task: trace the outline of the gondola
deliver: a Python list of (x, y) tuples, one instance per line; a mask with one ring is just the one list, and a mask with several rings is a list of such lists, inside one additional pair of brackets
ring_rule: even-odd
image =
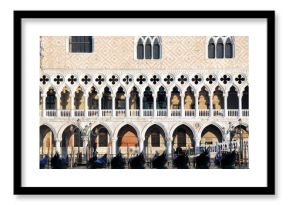
[(175, 167), (179, 169), (187, 169), (189, 168), (188, 164), (189, 162), (189, 158), (186, 152), (182, 150), (182, 148), (181, 147), (177, 147), (175, 153), (174, 151), (173, 159), (173, 163), (174, 167)]
[(152, 163), (152, 168), (160, 169), (164, 169), (168, 168), (166, 166), (167, 160), (168, 162), (167, 157), (165, 150), (160, 156), (157, 154), (155, 154), (151, 161)]
[(108, 154), (104, 154), (101, 158), (97, 158), (96, 154), (94, 157), (90, 158), (88, 165), (88, 168), (95, 169), (102, 168), (106, 168), (109, 162), (107, 155)]
[(40, 160), (40, 169), (44, 169), (45, 167), (48, 163), (49, 158), (48, 155), (44, 155), (46, 156), (44, 158)]
[(125, 167), (126, 162), (124, 158), (123, 158), (121, 153), (119, 152), (111, 161), (111, 169), (124, 169)]
[(145, 169), (145, 158), (143, 153), (141, 153), (136, 156), (129, 159), (129, 168), (134, 169)]
[(60, 157), (61, 156), (57, 153), (56, 153), (51, 160), (51, 168), (54, 169), (66, 169), (68, 165), (67, 159)]
[(210, 165), (210, 159), (209, 152), (208, 150), (204, 150), (200, 155), (194, 158), (194, 160), (195, 168), (200, 169), (209, 169)]

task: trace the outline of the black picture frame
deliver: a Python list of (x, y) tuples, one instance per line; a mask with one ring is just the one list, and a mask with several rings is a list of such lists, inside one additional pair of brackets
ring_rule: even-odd
[[(57, 195), (61, 194), (70, 195), (112, 195), (110, 194), (118, 195), (122, 194), (139, 195), (203, 195), (207, 194), (216, 195), (239, 195), (243, 194), (252, 195), (271, 195), (275, 194), (275, 11), (14, 11), (14, 195), (37, 195), (41, 194), (43, 195), (52, 194)], [(26, 71), (22, 71), (22, 55), (21, 51), (22, 47), (22, 19), (33, 19), (35, 18), (39, 19), (74, 18), (84, 19), (89, 18), (134, 18), (138, 19), (153, 18), (192, 18), (215, 19), (265, 19), (267, 22), (267, 82), (272, 82), (267, 84), (267, 178), (267, 187), (24, 187), (22, 184), (22, 162), (21, 158), (22, 154), (22, 123), (21, 118), (22, 114), (21, 105), (21, 99), (19, 99), (19, 90), (21, 93), (22, 73)]]

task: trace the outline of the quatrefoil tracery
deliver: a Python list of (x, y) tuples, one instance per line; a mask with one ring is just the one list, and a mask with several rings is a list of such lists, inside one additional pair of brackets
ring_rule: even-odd
[(49, 81), (49, 77), (48, 79), (46, 75), (43, 75), (40, 79), (40, 83), (41, 81), (43, 85), (47, 84), (45, 83)]
[(112, 77), (108, 80), (114, 85), (117, 81), (118, 83), (118, 77), (117, 77), (114, 75), (112, 75)]
[(235, 77), (235, 82), (236, 80), (239, 84), (243, 84), (241, 83), (246, 80), (245, 79), (240, 73), (236, 79)]
[(168, 84), (169, 84), (174, 80), (172, 76), (168, 75), (167, 75), (165, 79), (164, 77), (164, 81)]
[(54, 79), (54, 83), (55, 81), (58, 86), (62, 81), (63, 83), (63, 78), (59, 75), (57, 75)]
[(77, 80), (77, 79), (74, 75), (71, 75), (68, 79), (68, 80), (73, 86), (74, 82), (76, 82)]
[(139, 84), (143, 84), (144, 81), (145, 83), (146, 79), (143, 75), (141, 75), (137, 78), (137, 82), (139, 82)]
[(158, 75), (153, 75), (151, 79), (150, 80), (154, 85), (159, 82), (160, 79), (158, 79), (160, 78), (156, 76)]
[(132, 78), (128, 75), (127, 75), (123, 78), (123, 82), (124, 82), (128, 85), (131, 81), (132, 83)]
[(211, 84), (216, 81), (216, 79), (213, 75), (209, 75), (208, 79), (207, 77), (206, 80), (206, 81), (210, 82), (208, 83)]
[(183, 75), (181, 75), (178, 79), (178, 81), (182, 84), (184, 84), (187, 80), (187, 78)]
[(201, 82), (202, 78), (201, 80), (201, 76), (200, 78), (199, 75), (195, 75), (193, 79), (192, 77), (192, 81), (196, 84), (199, 84), (197, 83)]
[(231, 80), (229, 76), (227, 75), (223, 75), (222, 79), (221, 77), (220, 80), (221, 81), (225, 84), (227, 84), (227, 82)]
[(91, 80), (88, 75), (86, 75), (80, 80), (86, 85), (91, 81)]
[(99, 85), (103, 84), (101, 83), (104, 82), (105, 78), (104, 80), (104, 76), (103, 78), (102, 75), (99, 75), (95, 80)]

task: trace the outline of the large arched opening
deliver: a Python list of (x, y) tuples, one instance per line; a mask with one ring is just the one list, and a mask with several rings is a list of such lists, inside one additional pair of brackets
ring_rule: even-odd
[(47, 155), (52, 156), (55, 152), (55, 144), (54, 137), (55, 137), (51, 128), (46, 125), (41, 125), (40, 128), (40, 139), (39, 143), (40, 151), (39, 149), (40, 154), (40, 158), (43, 158), (43, 155)]
[(211, 124), (207, 126), (203, 129), (203, 130), (201, 134), (201, 146), (212, 145), (214, 145), (222, 142), (223, 136), (221, 130), (216, 126)]
[(128, 157), (130, 157), (138, 153), (139, 149), (138, 135), (136, 130), (135, 129), (135, 128), (130, 125), (126, 124), (128, 125), (124, 125), (119, 131), (117, 137), (118, 137), (117, 144), (119, 152), (126, 155)]
[(194, 134), (190, 128), (186, 125), (184, 125), (182, 124), (175, 128), (175, 129), (173, 132), (173, 141), (172, 145), (174, 150), (176, 150), (177, 147), (180, 147), (185, 150), (191, 150), (194, 146), (195, 148)]
[(146, 130), (145, 135), (145, 144), (144, 149), (146, 156), (150, 157), (150, 158), (157, 152), (160, 154), (166, 150), (166, 144), (165, 133), (164, 131), (159, 125), (153, 124)]
[(61, 148), (62, 150), (62, 156), (67, 157), (65, 156), (69, 155), (72, 157), (76, 157), (78, 153), (84, 153), (83, 146), (83, 140), (82, 138), (80, 129), (77, 126), (73, 125), (68, 125), (64, 130), (62, 134)]
[(109, 135), (109, 130), (108, 132), (107, 128), (102, 125), (98, 125), (94, 127), (93, 127), (90, 133), (88, 144), (89, 151), (90, 155), (91, 156), (94, 151), (96, 151), (98, 155), (110, 154), (111, 152), (111, 143)]

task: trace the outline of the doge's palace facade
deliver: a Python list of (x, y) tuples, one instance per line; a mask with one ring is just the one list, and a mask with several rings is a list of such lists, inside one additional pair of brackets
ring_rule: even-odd
[(246, 142), (248, 138), (249, 96), (248, 72), (249, 68), (248, 57), (248, 37), (236, 36), (120, 36), (41, 36), (40, 42), (40, 154), (59, 152), (63, 155), (75, 153), (86, 153), (88, 147), (96, 146), (100, 154), (107, 153), (113, 155), (120, 151), (129, 155), (138, 152), (143, 152), (150, 154), (166, 150), (169, 155), (178, 146), (188, 149), (206, 145), (227, 144), (232, 141), (239, 145), (239, 133), (229, 132), (236, 127), (242, 128)]

